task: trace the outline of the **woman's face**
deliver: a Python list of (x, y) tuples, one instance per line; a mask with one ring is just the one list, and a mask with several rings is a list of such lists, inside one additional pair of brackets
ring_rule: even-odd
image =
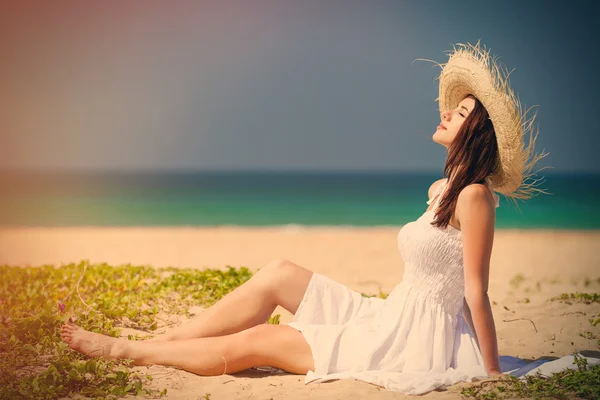
[(433, 140), (447, 148), (450, 146), (457, 134), (461, 126), (469, 114), (473, 109), (475, 105), (475, 100), (471, 97), (467, 97), (461, 101), (455, 109), (444, 112), (440, 114), (441, 118), (441, 122), (433, 136)]

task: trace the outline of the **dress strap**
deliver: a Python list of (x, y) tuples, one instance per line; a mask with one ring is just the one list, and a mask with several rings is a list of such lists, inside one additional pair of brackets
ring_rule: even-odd
[(493, 196), (495, 205), (495, 209), (499, 207), (499, 196), (495, 193), (490, 177), (488, 176), (485, 180), (485, 181)]
[(430, 204), (437, 199), (446, 185), (448, 181), (447, 178), (443, 183), (439, 185), (435, 192), (433, 197), (425, 203), (429, 205)]

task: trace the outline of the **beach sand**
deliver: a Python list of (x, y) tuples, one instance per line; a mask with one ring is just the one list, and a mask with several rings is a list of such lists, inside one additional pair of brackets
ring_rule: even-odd
[[(102, 228), (96, 227), (56, 228), (0, 228), (0, 264), (25, 266), (56, 265), (84, 260), (113, 264), (150, 265), (156, 267), (220, 268), (245, 266), (255, 271), (273, 259), (286, 259), (331, 278), (361, 292), (375, 294), (380, 290), (388, 293), (401, 281), (404, 263), (397, 246), (398, 227), (288, 227), (151, 228)], [(498, 336), (500, 354), (532, 359), (548, 356), (558, 357), (584, 350), (599, 351), (597, 341), (584, 338), (579, 334), (588, 331), (600, 336), (600, 325), (592, 326), (588, 320), (600, 313), (599, 304), (564, 303), (548, 299), (566, 292), (600, 292), (600, 231), (528, 230), (496, 230), (492, 255), (489, 292)], [(285, 373), (272, 374), (251, 369), (234, 374), (214, 377), (202, 377), (180, 370), (152, 365), (148, 370), (155, 377), (151, 387), (168, 388), (168, 399), (197, 399), (209, 393), (211, 399), (298, 399), (310, 397), (316, 399), (413, 398), (360, 381), (344, 380), (304, 385), (304, 376)], [(425, 398), (458, 398), (461, 387), (469, 384), (458, 384), (445, 391), (428, 393)], [(281, 314), (281, 324), (288, 323), (294, 316), (278, 306), (272, 315)], [(514, 279), (519, 273), (524, 279)]]

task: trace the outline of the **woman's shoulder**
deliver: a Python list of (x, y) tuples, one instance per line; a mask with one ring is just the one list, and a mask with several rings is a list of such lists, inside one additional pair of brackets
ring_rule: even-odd
[(456, 218), (461, 226), (461, 217), (469, 214), (478, 216), (478, 219), (483, 218), (487, 215), (490, 219), (492, 226), (494, 225), (495, 217), (495, 208), (498, 207), (497, 195), (485, 184), (474, 183), (468, 185), (459, 193), (456, 205)]
[(447, 181), (447, 178), (443, 178), (437, 180), (430, 185), (428, 192), (428, 197), (430, 201), (432, 198), (441, 186), (441, 185)]
[(492, 188), (488, 182), (482, 183), (473, 183), (468, 185), (460, 191), (458, 201), (462, 203), (471, 203), (479, 201), (485, 201), (490, 204), (492, 209), (499, 207), (499, 198)]

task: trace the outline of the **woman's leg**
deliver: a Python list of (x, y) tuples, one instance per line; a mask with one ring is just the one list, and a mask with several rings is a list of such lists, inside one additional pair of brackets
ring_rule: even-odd
[(267, 365), (297, 374), (306, 374), (309, 369), (314, 371), (314, 363), (311, 350), (301, 333), (286, 325), (262, 324), (234, 334), (222, 336), (161, 342), (132, 341), (122, 338), (118, 339), (84, 330), (71, 322), (62, 326), (62, 338), (73, 349), (92, 357), (100, 356), (106, 359), (132, 359), (135, 365), (143, 365), (154, 364), (178, 367), (190, 372), (206, 376), (230, 374), (253, 367)]
[(274, 260), (261, 269), (250, 279), (226, 295), (214, 305), (205, 310), (183, 325), (164, 334), (145, 341), (148, 342), (157, 342), (195, 338), (216, 337), (236, 333), (260, 324), (264, 324), (272, 314), (278, 304), (291, 313), (295, 314), (311, 279), (313, 272), (287, 260)]

